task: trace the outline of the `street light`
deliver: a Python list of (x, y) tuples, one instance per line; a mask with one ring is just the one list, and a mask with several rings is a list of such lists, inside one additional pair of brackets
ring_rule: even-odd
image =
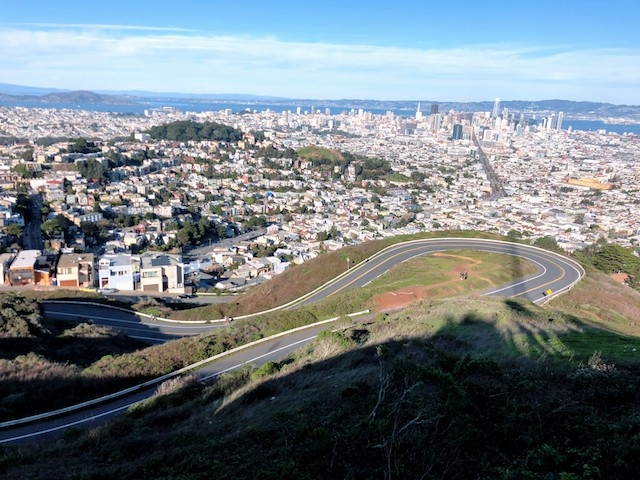
[(347, 266), (347, 270), (349, 270), (350, 266), (350, 259), (348, 258), (346, 258)]

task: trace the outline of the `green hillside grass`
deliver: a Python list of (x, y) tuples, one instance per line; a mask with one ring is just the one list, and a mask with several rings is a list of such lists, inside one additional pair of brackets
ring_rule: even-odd
[(561, 309), (536, 306), (530, 303), (475, 295), (420, 303), (398, 312), (374, 315), (365, 322), (342, 325), (337, 332), (328, 332), (283, 361), (230, 374), (207, 386), (192, 384), (176, 392), (150, 400), (110, 424), (88, 432), (69, 431), (62, 440), (35, 447), (4, 448), (0, 452), (0, 472), (5, 479), (210, 478), (302, 479), (339, 478), (419, 478), (566, 479), (635, 478), (640, 462), (638, 451), (640, 436), (640, 339), (597, 327)]

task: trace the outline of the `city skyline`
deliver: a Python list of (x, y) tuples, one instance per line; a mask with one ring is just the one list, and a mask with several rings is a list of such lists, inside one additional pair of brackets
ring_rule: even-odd
[(315, 6), (283, 1), (255, 4), (247, 0), (225, 5), (189, 0), (180, 3), (180, 11), (167, 2), (115, 2), (89, 5), (72, 0), (54, 3), (33, 0), (5, 6), (0, 31), (3, 53), (0, 59), (0, 83), (78, 90), (137, 90), (199, 94), (240, 94), (304, 98), (402, 100), (429, 98), (437, 100), (478, 101), (499, 97), (505, 101), (554, 99), (581, 100), (640, 105), (640, 35), (633, 23), (640, 9), (635, 2), (620, 0), (606, 3), (582, 2), (580, 8), (543, 1), (530, 5), (478, 6), (466, 1), (457, 2), (455, 10), (447, 5), (425, 5), (411, 2), (403, 7), (357, 2), (341, 3), (330, 1)]

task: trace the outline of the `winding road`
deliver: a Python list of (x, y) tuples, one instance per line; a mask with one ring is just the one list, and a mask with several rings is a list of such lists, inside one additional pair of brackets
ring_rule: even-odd
[[(363, 262), (351, 268), (331, 281), (297, 300), (277, 308), (288, 309), (315, 302), (349, 288), (363, 287), (398, 264), (416, 257), (443, 251), (462, 250), (477, 250), (526, 258), (537, 267), (536, 273), (524, 276), (520, 270), (520, 262), (512, 261), (505, 266), (513, 269), (512, 275), (516, 280), (482, 294), (526, 299), (539, 304), (569, 289), (583, 277), (584, 271), (579, 264), (563, 256), (531, 246), (493, 240), (450, 238), (411, 241), (389, 247)], [(130, 406), (153, 395), (158, 382), (151, 382), (108, 397), (88, 402), (84, 407), (74, 406), (54, 414), (45, 414), (0, 424), (0, 445), (35, 441), (58, 434), (65, 429), (76, 426), (91, 426), (125, 410)], [(76, 304), (46, 303), (45, 313), (64, 318), (82, 317), (120, 329), (135, 337), (153, 342), (161, 342), (184, 335), (195, 335), (219, 326), (211, 323), (169, 323), (118, 310), (108, 310), (101, 306), (90, 307)], [(214, 357), (192, 367), (202, 381), (249, 364), (261, 365), (266, 362), (277, 360), (314, 338), (320, 331), (325, 330), (330, 322), (319, 322), (319, 324), (274, 336)]]

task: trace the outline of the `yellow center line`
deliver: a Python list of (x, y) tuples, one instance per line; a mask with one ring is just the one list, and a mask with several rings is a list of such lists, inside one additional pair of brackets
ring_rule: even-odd
[(544, 287), (552, 284), (563, 279), (566, 275), (566, 270), (562, 266), (550, 259), (547, 261), (558, 267), (562, 272), (561, 276), (543, 284), (522, 292), (513, 295), (513, 297), (517, 297), (533, 291), (535, 290), (544, 289)]
[[(391, 256), (378, 264), (371, 267), (361, 274), (329, 295), (330, 296), (335, 294), (345, 289), (365, 276), (371, 272), (375, 269), (382, 266), (397, 257), (405, 254), (424, 249), (425, 247), (429, 247), (431, 245), (424, 245), (408, 250), (404, 250), (396, 254)], [(425, 252), (426, 254), (431, 252)]]

